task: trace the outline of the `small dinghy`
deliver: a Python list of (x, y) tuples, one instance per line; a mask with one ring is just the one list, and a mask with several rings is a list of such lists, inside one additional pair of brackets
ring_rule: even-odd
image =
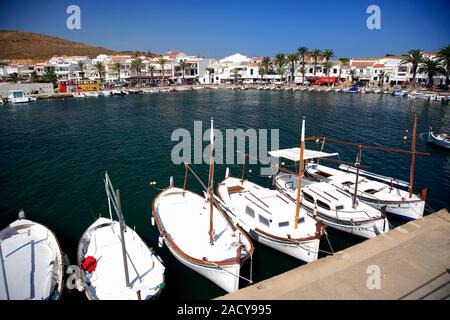
[[(107, 195), (110, 219), (100, 218), (91, 225), (84, 233), (80, 240), (78, 247), (78, 263), (82, 271), (86, 296), (92, 300), (148, 300), (157, 298), (164, 286), (164, 273), (165, 269), (160, 259), (145, 243), (134, 230), (126, 226), (122, 212), (120, 200), (119, 191), (115, 191), (107, 173), (105, 173), (105, 189)], [(113, 208), (120, 221), (113, 220), (112, 213)]]
[(85, 98), (87, 96), (82, 92), (74, 92), (73, 95), (74, 98), (81, 99)]
[(19, 214), (19, 219), (9, 225), (0, 232), (0, 300), (56, 300), (60, 299), (63, 289), (63, 278), (64, 266), (62, 253), (58, 242), (53, 232), (46, 227), (38, 223), (26, 219), (22, 210)]
[[(213, 124), (211, 119), (210, 169), (209, 174), (209, 184), (207, 188), (189, 166), (186, 164), (184, 188), (178, 188), (173, 185), (173, 179), (171, 178), (170, 186), (158, 194), (153, 200), (153, 216), (161, 235), (169, 250), (179, 262), (207, 278), (227, 292), (235, 292), (239, 287), (240, 272), (242, 264), (252, 256), (254, 249), (252, 242), (239, 227), (235, 226), (216, 204), (213, 193), (213, 164), (214, 160), (213, 155), (214, 145)], [(186, 189), (186, 185), (188, 170), (192, 172), (205, 190), (205, 198)]]
[(429, 128), (428, 137), (428, 143), (434, 144), (438, 146), (446, 149), (450, 149), (450, 136), (449, 134), (441, 133), (435, 133), (431, 127)]

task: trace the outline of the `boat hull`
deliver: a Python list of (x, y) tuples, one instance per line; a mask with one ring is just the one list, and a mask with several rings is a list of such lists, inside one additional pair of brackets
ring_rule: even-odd
[(170, 243), (166, 240), (164, 241), (167, 246), (169, 250), (178, 261), (187, 267), (203, 276), (214, 283), (221, 288), (229, 293), (237, 291), (239, 288), (239, 284), (240, 264), (237, 263), (232, 265), (222, 266), (218, 267), (214, 265), (210, 265), (200, 264), (190, 261), (179, 255), (175, 249), (171, 247)]
[(446, 149), (450, 149), (450, 142), (448, 142), (444, 140), (439, 139), (436, 137), (430, 132), (428, 136), (428, 143), (431, 143), (438, 146)]

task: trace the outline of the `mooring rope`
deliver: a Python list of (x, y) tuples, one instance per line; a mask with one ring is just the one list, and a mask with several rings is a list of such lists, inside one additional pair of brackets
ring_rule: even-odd
[(242, 276), (238, 274), (235, 274), (223, 268), (219, 265), (214, 262), (211, 261), (211, 263), (215, 265), (215, 266), (221, 270), (226, 272), (234, 276), (242, 279), (247, 281), (251, 284), (253, 284), (253, 281)]

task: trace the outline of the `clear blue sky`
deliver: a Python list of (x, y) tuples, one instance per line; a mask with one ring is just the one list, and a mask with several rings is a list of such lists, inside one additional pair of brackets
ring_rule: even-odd
[[(368, 57), (402, 53), (414, 48), (432, 51), (450, 43), (450, 0), (444, 0), (349, 0), (333, 1), (323, 0), (293, 1), (283, 0), (269, 1), (261, 0), (221, 1), (179, 0), (164, 1), (156, 0), (112, 1), (91, 0), (53, 1), (26, 0), (18, 1), (2, 0), (0, 6), (0, 29), (9, 29), (36, 32), (117, 50), (148, 50), (159, 53), (169, 50), (180, 50), (190, 54), (214, 57), (220, 57), (237, 52), (252, 56), (274, 55), (279, 52), (289, 53), (302, 45), (312, 48), (333, 49), (338, 57)], [(72, 3), (81, 7), (81, 30), (67, 30), (66, 25), (66, 7)], [(366, 10), (371, 3), (381, 7), (381, 30), (369, 30), (366, 26), (367, 15)]]

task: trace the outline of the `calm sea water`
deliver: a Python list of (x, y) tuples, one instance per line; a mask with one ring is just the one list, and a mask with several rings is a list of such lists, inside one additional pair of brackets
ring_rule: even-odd
[[(170, 176), (174, 176), (175, 184), (182, 185), (184, 167), (171, 164), (171, 148), (177, 143), (171, 141), (171, 133), (177, 128), (185, 128), (192, 132), (194, 120), (202, 120), (206, 131), (210, 117), (214, 117), (217, 129), (257, 128), (280, 129), (280, 147), (292, 147), (298, 143), (302, 115), (307, 118), (307, 136), (325, 136), (364, 144), (406, 149), (410, 149), (410, 139), (404, 140), (411, 133), (414, 113), (418, 114), (418, 133), (426, 132), (428, 126), (450, 133), (450, 108), (441, 104), (381, 95), (355, 95), (331, 92), (327, 93), (210, 90), (202, 92), (180, 92), (151, 95), (55, 100), (15, 106), (0, 106), (0, 229), (17, 217), (18, 210), (23, 208), (28, 218), (47, 225), (55, 232), (71, 261), (75, 261), (77, 243), (84, 230), (101, 214), (107, 216), (106, 200), (102, 179), (106, 169), (115, 187), (120, 189), (124, 213), (129, 226), (133, 227), (149, 245), (154, 247), (165, 263), (167, 284), (160, 299), (186, 298), (193, 299), (208, 299), (224, 294), (221, 289), (176, 261), (166, 248), (157, 248), (157, 228), (150, 225), (151, 203), (158, 190), (149, 186), (149, 181), (156, 181), (159, 188), (167, 186)], [(450, 206), (450, 152), (427, 145), (425, 136), (416, 143), (418, 151), (430, 152), (432, 156), (418, 156), (416, 163), (416, 191), (428, 186), (428, 204), (435, 210)], [(291, 269), (299, 265), (295, 259), (255, 243), (256, 247), (253, 263), (253, 279), (259, 281)], [(363, 161), (370, 171), (409, 180), (410, 157), (406, 155), (374, 151), (363, 151)], [(356, 237), (329, 229), (329, 237), (335, 251), (363, 241)], [(326, 143), (324, 151), (338, 151), (342, 160), (355, 162), (356, 150)], [(207, 165), (195, 165), (194, 169), (207, 181)], [(224, 176), (225, 166), (216, 166), (216, 182)], [(266, 178), (250, 175), (250, 179), (264, 185), (270, 185)], [(64, 299), (83, 299), (82, 294), (66, 292)], [(190, 188), (201, 193), (200, 186), (191, 177)], [(232, 173), (239, 175), (241, 167), (231, 166)], [(323, 240), (320, 248), (330, 251), (328, 244)], [(391, 218), (391, 223), (396, 226), (404, 222)], [(244, 276), (249, 276), (249, 265), (243, 271)], [(314, 142), (309, 142), (308, 147), (317, 148)]]

